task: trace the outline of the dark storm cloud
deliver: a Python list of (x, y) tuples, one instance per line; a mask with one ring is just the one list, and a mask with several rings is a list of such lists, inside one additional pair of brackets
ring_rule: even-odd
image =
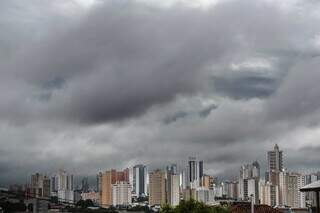
[(179, 112), (178, 112), (172, 115), (168, 116), (164, 119), (164, 123), (167, 124), (169, 124), (175, 122), (179, 119), (186, 117), (188, 114), (187, 112), (181, 111)]
[(96, 123), (121, 119), (141, 114), (147, 109), (154, 104), (170, 101), (178, 94), (190, 94), (201, 88), (200, 82), (205, 78), (205, 68), (213, 59), (217, 60), (232, 48), (233, 39), (231, 34), (222, 36), (226, 29), (221, 26), (217, 27), (210, 24), (210, 14), (203, 13), (189, 9), (168, 10), (152, 9), (139, 4), (122, 3), (108, 4), (92, 12), (74, 28), (63, 32), (43, 41), (43, 44), (33, 46), (20, 55), (20, 59), (9, 68), (25, 79), (29, 86), (41, 89), (57, 79), (65, 83), (65, 88), (56, 90), (49, 96), (45, 96), (49, 102), (40, 108), (40, 112), (64, 118), (87, 123)]
[(231, 77), (213, 77), (213, 87), (215, 92), (219, 93), (223, 96), (228, 96), (235, 99), (240, 99), (261, 98), (265, 98), (271, 95), (276, 91), (277, 85), (276, 79), (273, 79), (269, 77), (250, 75), (239, 76), (235, 75)]
[(210, 104), (210, 105), (203, 108), (195, 112), (193, 111), (185, 112), (187, 111), (179, 111), (172, 114), (166, 115), (164, 119), (163, 118), (163, 123), (167, 125), (171, 124), (178, 121), (179, 120), (188, 117), (186, 116), (190, 116), (193, 117), (198, 116), (202, 118), (205, 118), (210, 115), (211, 111), (216, 109), (219, 107), (215, 104)]
[(212, 104), (207, 107), (203, 109), (198, 113), (199, 115), (199, 116), (203, 117), (207, 117), (211, 112), (211, 111), (216, 109), (219, 107), (215, 104)]
[[(20, 118), (27, 122), (30, 117), (41, 117), (88, 123), (100, 123), (120, 120), (143, 114), (150, 106), (171, 101), (179, 94), (193, 94), (200, 91), (208, 74), (208, 68), (213, 64), (237, 57), (242, 49), (253, 51), (262, 51), (266, 48), (271, 49), (285, 49), (292, 44), (295, 49), (296, 40), (302, 36), (293, 34), (288, 39), (287, 35), (301, 26), (295, 26), (274, 7), (269, 5), (268, 12), (265, 12), (264, 3), (258, 4), (247, 1), (243, 3), (233, 2), (218, 5), (205, 11), (195, 9), (174, 7), (167, 9), (151, 8), (142, 4), (127, 2), (116, 3), (111, 1), (92, 11), (80, 19), (75, 21), (74, 26), (54, 32), (37, 43), (33, 43), (18, 54), (17, 60), (13, 60), (11, 65), (5, 67), (16, 76), (20, 76), (22, 88), (15, 88), (17, 97), (7, 101), (9, 107), (16, 102), (22, 102), (24, 108), (16, 111), (12, 110), (0, 109), (0, 113), (10, 117), (10, 114), (19, 114), (23, 110), (25, 115)], [(218, 92), (238, 92), (240, 96), (267, 95), (273, 92), (272, 84), (260, 81), (258, 85), (253, 83), (253, 76), (243, 80), (251, 81), (249, 87), (244, 85), (237, 87), (225, 81), (224, 85), (218, 87)], [(43, 86), (58, 80), (64, 82), (64, 88), (52, 88), (53, 91), (43, 91)], [(251, 24), (252, 16), (255, 16), (256, 24)], [(279, 34), (275, 40), (272, 36), (275, 31)], [(258, 11), (251, 15), (245, 11)], [(268, 21), (271, 15), (275, 21)], [(235, 20), (234, 16), (243, 17)], [(37, 113), (33, 111), (36, 105)]]

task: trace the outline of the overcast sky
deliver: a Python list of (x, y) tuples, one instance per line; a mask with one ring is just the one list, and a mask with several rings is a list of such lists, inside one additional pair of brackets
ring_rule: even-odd
[(258, 160), (264, 169), (266, 162), (266, 153), (276, 142), (284, 152), (284, 164), (289, 170), (304, 171), (315, 171), (320, 165), (320, 5), (317, 0), (285, 0), (280, 2), (275, 0), (184, 0), (180, 1), (164, 0), (0, 0), (0, 186), (16, 182), (24, 182), (32, 172), (50, 173), (62, 167), (76, 175), (95, 175), (98, 171), (113, 168), (120, 169), (140, 163), (148, 164), (152, 168), (162, 168), (171, 162), (183, 166), (189, 155), (204, 159), (206, 173), (236, 179), (240, 165)]

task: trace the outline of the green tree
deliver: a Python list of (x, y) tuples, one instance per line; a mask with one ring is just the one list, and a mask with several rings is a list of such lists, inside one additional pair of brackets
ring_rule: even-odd
[(50, 198), (50, 202), (53, 203), (57, 204), (58, 202), (58, 197), (56, 196), (51, 196)]
[(160, 212), (163, 213), (228, 213), (229, 211), (227, 207), (219, 206), (209, 206), (201, 202), (196, 201), (191, 199), (192, 200), (187, 201), (183, 200), (179, 203), (179, 205), (174, 208), (167, 204), (166, 205), (162, 205), (161, 208)]
[(164, 204), (161, 206), (160, 213), (175, 213), (174, 207), (173, 209), (169, 204)]
[(88, 199), (86, 200), (81, 200), (77, 202), (76, 206), (81, 208), (83, 209), (94, 206), (94, 204), (92, 200)]

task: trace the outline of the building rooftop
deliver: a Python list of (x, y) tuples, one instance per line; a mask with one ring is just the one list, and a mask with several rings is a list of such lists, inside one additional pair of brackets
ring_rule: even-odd
[(314, 182), (305, 186), (300, 189), (300, 191), (304, 192), (313, 191), (320, 191), (320, 181), (315, 181), (317, 182)]
[[(241, 204), (237, 204), (231, 207), (230, 212), (233, 213), (250, 213), (251, 208), (251, 204), (247, 204), (243, 203)], [(271, 207), (267, 205), (255, 205), (254, 208), (254, 212), (257, 213), (280, 213), (282, 212), (278, 210)]]

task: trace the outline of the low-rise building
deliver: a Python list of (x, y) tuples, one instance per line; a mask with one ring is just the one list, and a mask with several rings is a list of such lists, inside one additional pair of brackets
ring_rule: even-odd
[(84, 200), (91, 200), (95, 203), (98, 203), (99, 197), (99, 193), (92, 191), (85, 193), (81, 193), (81, 199)]

